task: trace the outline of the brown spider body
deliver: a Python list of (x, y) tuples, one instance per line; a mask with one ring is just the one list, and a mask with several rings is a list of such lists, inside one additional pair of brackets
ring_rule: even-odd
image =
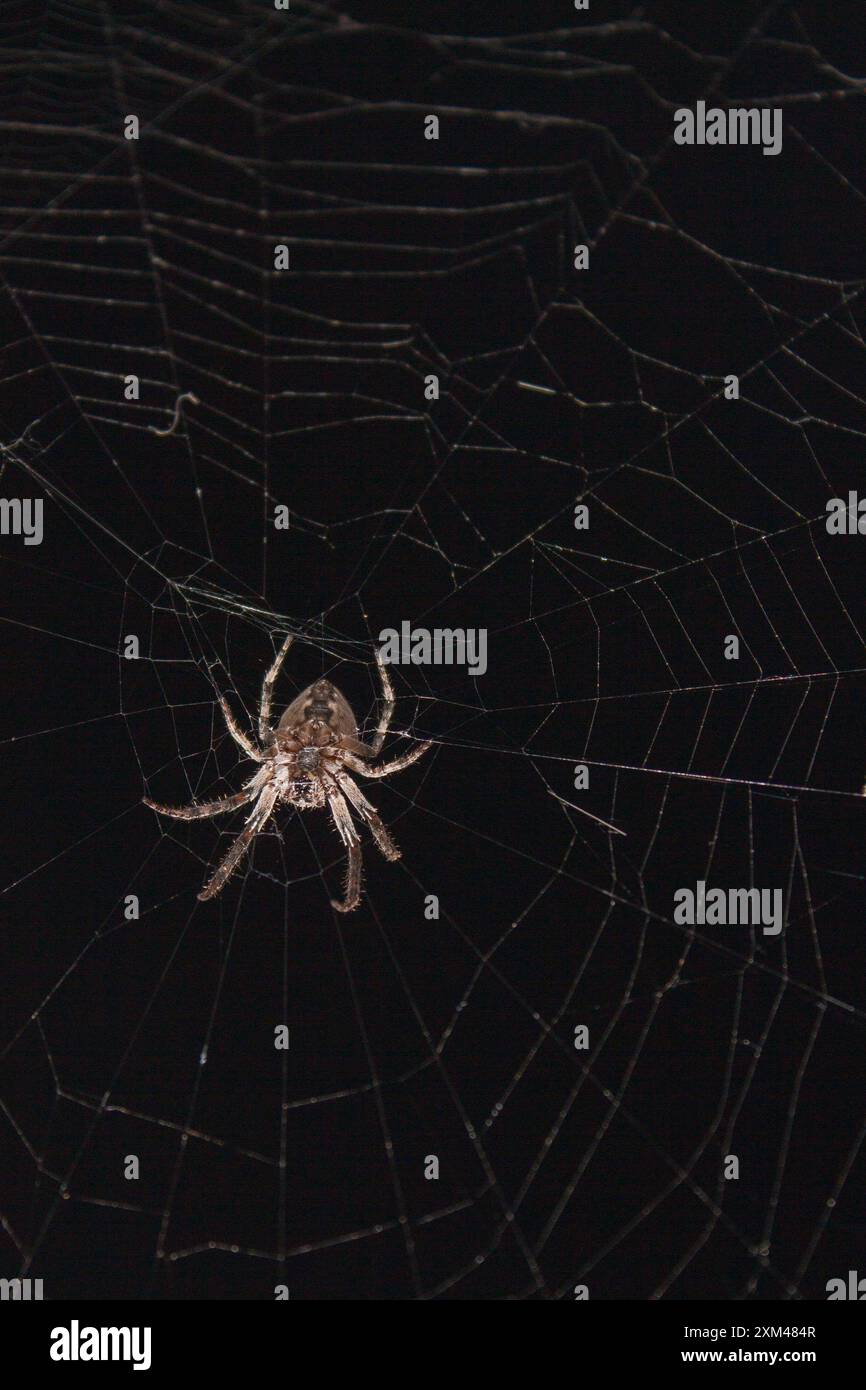
[(282, 798), (302, 809), (324, 808), (327, 799), (325, 778), (334, 778), (342, 770), (343, 750), (356, 751), (363, 747), (358, 738), (357, 724), (350, 706), (339, 690), (326, 680), (320, 680), (307, 687), (284, 711), (266, 751), (273, 760), (273, 777)]
[(241, 793), (212, 802), (174, 809), (145, 799), (145, 804), (158, 812), (179, 819), (200, 819), (232, 810), (249, 801), (255, 802), (245, 827), (198, 896), (203, 900), (217, 895), (279, 802), (286, 802), (301, 810), (329, 808), (348, 855), (346, 893), (342, 902), (331, 901), (337, 911), (352, 911), (360, 901), (361, 854), (358, 830), (349, 810), (350, 805), (367, 823), (382, 854), (391, 861), (400, 858), (400, 852), (377, 813), (346, 769), (377, 779), (400, 770), (420, 757), (431, 744), (418, 744), (410, 752), (382, 766), (373, 767), (389, 727), (395, 701), (385, 666), (377, 654), (385, 704), (372, 743), (361, 742), (353, 710), (339, 690), (324, 678), (311, 684), (287, 706), (275, 730), (270, 725), (272, 688), (293, 639), (288, 637), (263, 681), (259, 715), (260, 748), (239, 728), (225, 699), (220, 700), (227, 727), (235, 742), (260, 766)]

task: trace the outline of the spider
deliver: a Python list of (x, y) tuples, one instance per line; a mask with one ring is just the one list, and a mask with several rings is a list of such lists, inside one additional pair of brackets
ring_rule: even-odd
[(378, 814), (346, 769), (371, 778), (382, 778), (404, 769), (423, 755), (432, 744), (423, 741), (403, 755), (377, 767), (369, 765), (380, 753), (395, 707), (394, 693), (381, 655), (376, 652), (384, 699), (379, 725), (370, 745), (359, 740), (356, 718), (343, 694), (325, 678), (311, 684), (288, 705), (275, 730), (270, 722), (273, 687), (294, 638), (287, 636), (263, 681), (258, 719), (261, 748), (241, 730), (224, 696), (218, 698), (229, 733), (246, 755), (261, 766), (240, 792), (223, 798), (178, 808), (162, 805), (145, 798), (143, 803), (159, 814), (183, 820), (194, 820), (226, 813), (250, 801), (255, 803), (245, 825), (220, 864), (198, 894), (199, 901), (216, 897), (280, 801), (286, 801), (302, 810), (323, 808), (327, 804), (347, 853), (347, 873), (344, 900), (331, 903), (340, 913), (353, 911), (360, 902), (362, 859), (360, 837), (349, 810), (349, 803), (367, 823), (383, 856), (393, 862), (402, 855)]

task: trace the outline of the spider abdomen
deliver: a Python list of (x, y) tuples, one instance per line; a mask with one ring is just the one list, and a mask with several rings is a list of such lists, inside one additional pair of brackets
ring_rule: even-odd
[(332, 682), (320, 680), (311, 684), (296, 697), (286, 709), (279, 722), (279, 731), (284, 734), (307, 725), (318, 724), (330, 732), (357, 739), (357, 722), (347, 700)]

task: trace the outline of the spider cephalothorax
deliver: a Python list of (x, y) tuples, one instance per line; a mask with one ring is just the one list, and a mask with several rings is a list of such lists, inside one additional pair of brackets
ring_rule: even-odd
[(349, 810), (349, 804), (367, 823), (382, 854), (391, 861), (400, 858), (400, 852), (377, 813), (346, 769), (373, 778), (382, 778), (411, 764), (430, 747), (429, 742), (419, 743), (406, 754), (376, 768), (370, 764), (380, 753), (396, 702), (383, 660), (377, 656), (385, 701), (377, 730), (370, 745), (360, 741), (353, 711), (340, 691), (324, 678), (308, 686), (285, 710), (275, 730), (270, 725), (272, 689), (293, 639), (288, 636), (263, 681), (259, 715), (260, 747), (239, 728), (225, 699), (219, 698), (228, 730), (235, 741), (259, 767), (242, 792), (216, 801), (175, 808), (144, 800), (156, 812), (180, 819), (198, 819), (220, 814), (254, 801), (244, 829), (198, 896), (203, 900), (216, 896), (280, 800), (302, 810), (328, 807), (349, 856), (344, 901), (332, 903), (339, 911), (352, 911), (360, 901), (361, 854), (359, 833)]

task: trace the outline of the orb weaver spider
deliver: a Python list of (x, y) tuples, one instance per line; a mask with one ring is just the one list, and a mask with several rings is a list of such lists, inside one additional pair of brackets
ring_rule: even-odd
[(227, 813), (247, 803), (254, 803), (243, 829), (198, 895), (199, 901), (215, 897), (223, 887), (280, 802), (305, 810), (328, 807), (347, 853), (347, 871), (344, 898), (331, 904), (339, 912), (352, 912), (360, 903), (362, 858), (360, 837), (349, 806), (367, 823), (380, 852), (392, 862), (402, 855), (376, 810), (346, 769), (373, 779), (388, 777), (415, 762), (432, 746), (430, 741), (419, 742), (410, 751), (379, 766), (372, 765), (383, 747), (395, 706), (393, 689), (380, 652), (377, 661), (383, 692), (383, 705), (376, 733), (369, 745), (360, 740), (355, 716), (346, 698), (332, 682), (322, 678), (310, 684), (288, 705), (275, 729), (271, 724), (272, 690), (294, 638), (288, 635), (263, 680), (258, 718), (259, 744), (241, 730), (224, 696), (218, 698), (229, 734), (246, 755), (260, 766), (240, 792), (217, 800), (173, 808), (144, 798), (144, 804), (159, 814), (182, 820), (197, 820)]

